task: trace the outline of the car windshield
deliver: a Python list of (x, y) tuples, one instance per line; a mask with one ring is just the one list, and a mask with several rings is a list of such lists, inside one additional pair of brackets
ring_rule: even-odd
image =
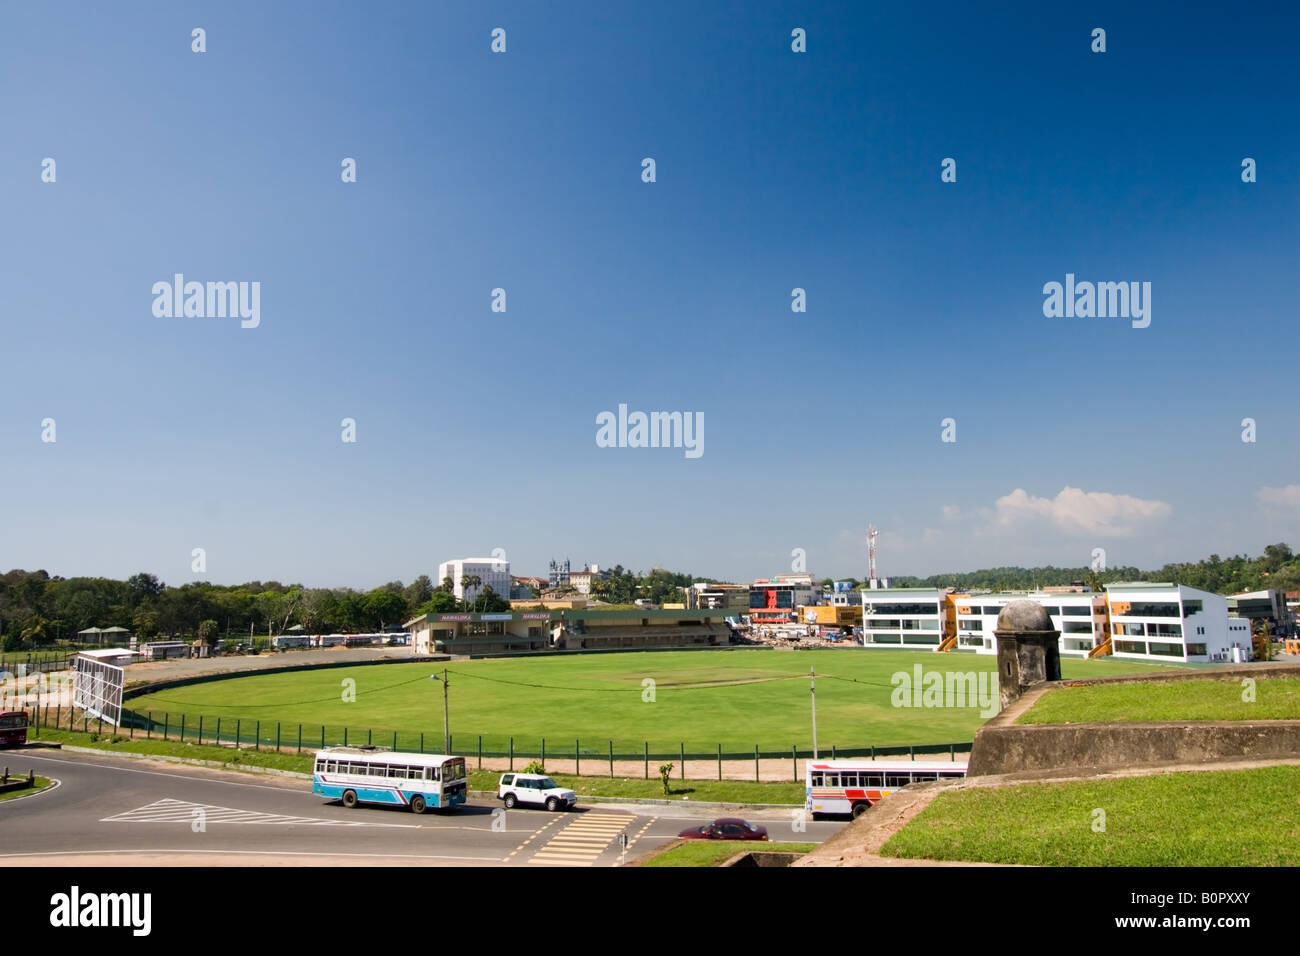
[(539, 782), (541, 789), (558, 789), (558, 785), (550, 778), (546, 777)]

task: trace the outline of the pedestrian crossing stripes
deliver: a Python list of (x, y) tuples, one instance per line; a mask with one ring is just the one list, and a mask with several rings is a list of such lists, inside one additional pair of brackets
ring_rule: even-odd
[(538, 851), (528, 862), (532, 864), (558, 866), (590, 866), (612, 842), (623, 833), (636, 818), (634, 814), (589, 811), (580, 818), (561, 830)]
[(191, 824), (200, 819), (205, 826), (216, 823), (266, 825), (332, 826), (357, 827), (373, 826), (390, 827), (411, 827), (415, 825), (361, 821), (324, 819), (231, 808), (172, 799), (163, 799), (136, 809), (102, 818), (100, 822), (136, 823), (180, 823)]

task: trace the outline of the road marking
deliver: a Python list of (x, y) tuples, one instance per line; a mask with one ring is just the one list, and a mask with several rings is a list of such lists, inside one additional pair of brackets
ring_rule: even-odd
[[(37, 760), (122, 773), (130, 773), (171, 778), (194, 782), (205, 782), (236, 787), (271, 790), (281, 793), (294, 792), (297, 787), (274, 786), (221, 779), (214, 774), (221, 773), (234, 774), (250, 772), (235, 768), (199, 766), (194, 769), (207, 773), (183, 774), (139, 769), (113, 764), (113, 759), (151, 759), (158, 755), (144, 755), (137, 757), (126, 752), (120, 753), (96, 750), (84, 756), (103, 756), (105, 762), (50, 757), (46, 756), (25, 755), (25, 759)], [(285, 779), (304, 782), (310, 782), (310, 774), (288, 776), (287, 771)], [(80, 751), (72, 750), (79, 756), (83, 755)]]
[(222, 807), (172, 799), (163, 799), (139, 808), (103, 818), (98, 822), (111, 823), (191, 823), (199, 812), (204, 823), (224, 823), (243, 824), (407, 828), (419, 828), (414, 824), (402, 824), (324, 819)]
[(635, 814), (588, 811), (583, 817), (565, 827), (554, 836), (529, 859), (528, 864), (547, 865), (592, 865), (609, 844), (623, 832), (636, 818)]
[(628, 848), (630, 849), (645, 833), (646, 831), (658, 818), (657, 816), (650, 818), (648, 822), (629, 840)]
[[(533, 833), (513, 850), (503, 858), (502, 863), (510, 862), (509, 861), (527, 846), (539, 837), (548, 829), (563, 821), (563, 817), (557, 817), (546, 824), (538, 830)], [(505, 819), (509, 820), (508, 813)]]
[(267, 851), (232, 849), (180, 849), (172, 848), (130, 848), (99, 850), (71, 850), (41, 851), (0, 855), (0, 860), (43, 857), (75, 857), (97, 855), (117, 856), (130, 854), (135, 855), (145, 855), (154, 854), (176, 856), (191, 854), (208, 854), (221, 856), (259, 855), (278, 858), (291, 857), (309, 857), (377, 859), (446, 860), (459, 860), (485, 862), (497, 862), (497, 857), (385, 853), (366, 853), (315, 851)]
[(61, 781), (56, 778), (46, 778), (50, 780), (50, 785), (36, 792), (17, 797), (14, 797), (4, 801), (0, 801), (0, 807), (11, 805), (30, 798), (45, 795), (55, 790), (61, 785)]

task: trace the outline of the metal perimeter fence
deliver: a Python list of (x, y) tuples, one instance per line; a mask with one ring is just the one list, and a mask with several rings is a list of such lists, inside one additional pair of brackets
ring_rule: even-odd
[[(581, 776), (584, 764), (595, 774), (615, 776), (615, 763), (641, 762), (645, 778), (658, 777), (659, 762), (672, 761), (684, 780), (686, 762), (716, 762), (719, 781), (723, 778), (723, 763), (754, 762), (755, 781), (760, 779), (760, 760), (791, 760), (793, 782), (799, 782), (798, 760), (813, 759), (811, 748), (792, 745), (787, 749), (725, 749), (721, 742), (707, 752), (682, 742), (666, 750), (661, 743), (608, 739), (599, 742), (550, 738), (497, 735), (449, 735), (446, 742), (442, 732), (398, 731), (378, 728), (308, 724), (151, 711), (124, 711), (120, 727), (67, 706), (45, 704), (28, 709), (28, 726), (80, 731), (122, 740), (158, 740), (269, 751), (282, 754), (302, 754), (333, 746), (375, 746), (393, 750), (438, 753), (448, 749), (451, 754), (477, 760), (480, 770), (484, 759), (507, 760), (510, 771), (536, 760), (544, 765), (548, 759), (574, 761), (576, 775)], [(939, 744), (894, 746), (818, 747), (819, 759), (906, 757), (910, 759), (937, 757), (956, 761), (958, 755), (971, 752), (970, 741)]]
[(64, 653), (32, 653), (0, 654), (0, 674), (8, 673), (20, 677), (42, 673), (51, 673), (68, 670), (71, 666), (71, 657), (75, 650)]

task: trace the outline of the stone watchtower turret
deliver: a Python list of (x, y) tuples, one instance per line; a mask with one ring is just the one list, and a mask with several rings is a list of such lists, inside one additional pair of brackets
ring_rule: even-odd
[(1003, 709), (1023, 694), (1030, 686), (1046, 681), (1059, 681), (1061, 677), (1059, 650), (1060, 632), (1052, 628), (1051, 617), (1043, 606), (1033, 600), (1017, 600), (1006, 605), (999, 614), (994, 631), (997, 644), (997, 659), (1000, 702)]

